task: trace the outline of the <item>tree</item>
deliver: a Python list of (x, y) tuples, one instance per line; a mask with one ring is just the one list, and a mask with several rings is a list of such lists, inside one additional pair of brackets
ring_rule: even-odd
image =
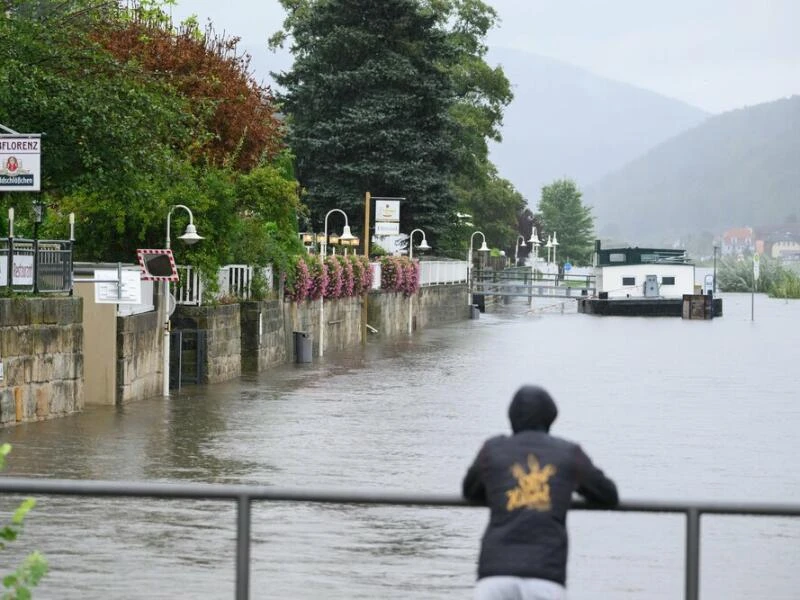
[[(247, 73), (248, 58), (235, 53), (235, 42), (200, 33), (191, 22), (176, 31), (156, 0), (131, 1), (127, 10), (115, 2), (17, 0), (0, 21), (0, 45), (7, 49), (0, 78), (0, 122), (20, 131), (45, 133), (41, 198), (50, 210), (40, 233), (55, 238), (66, 237), (68, 212), (76, 212), (76, 256), (84, 260), (132, 260), (137, 249), (164, 245), (164, 222), (170, 206), (188, 200), (206, 242), (187, 248), (177, 244), (174, 251), (179, 262), (190, 261), (210, 274), (220, 264), (256, 256), (261, 263), (297, 248), (295, 213), (299, 204), (294, 174), (285, 164), (282, 135), (268, 91), (256, 85)], [(6, 194), (0, 197), (0, 209), (16, 206), (20, 233), (27, 231), (25, 203), (30, 203), (30, 195)], [(183, 227), (183, 214), (175, 215), (174, 228)]]
[[(459, 254), (466, 243), (453, 212), (455, 201), (459, 212), (476, 215), (492, 213), (479, 207), (484, 200), (497, 194), (488, 188), (499, 180), (488, 157), (487, 139), (499, 141), (503, 109), (512, 100), (511, 87), (500, 67), (491, 68), (484, 60), (487, 48), (482, 40), (497, 21), (496, 11), (480, 0), (408, 0), (384, 3), (305, 0), (281, 0), (288, 13), (283, 30), (273, 36), (271, 43), (274, 47), (293, 37), (294, 70), (276, 77), (288, 90), (284, 106), (292, 116), (290, 142), (299, 159), (298, 170), (301, 181), (308, 189), (309, 202), (318, 222), (325, 209), (340, 207), (349, 212), (351, 221), (360, 222), (362, 192), (410, 198), (403, 208), (401, 228), (424, 227), (439, 252)], [(426, 139), (442, 162), (432, 161), (419, 144), (411, 152), (403, 151), (403, 146), (415, 138)], [(398, 27), (400, 14), (415, 14), (416, 32)], [(429, 110), (423, 113), (410, 113), (409, 103), (425, 102)], [(326, 11), (343, 12), (356, 10), (356, 15), (336, 14), (337, 19), (319, 17)], [(338, 80), (343, 81), (342, 95), (322, 101), (321, 97), (339, 89)], [(384, 115), (384, 119), (370, 118), (370, 111)], [(476, 216), (474, 225), (484, 228), (485, 224)], [(490, 240), (495, 244), (503, 244), (503, 237)], [(426, 192), (432, 182), (435, 195)], [(418, 56), (423, 46), (427, 56)]]
[(164, 14), (146, 6), (130, 10), (130, 18), (107, 19), (93, 29), (92, 36), (124, 65), (131, 65), (135, 71), (166, 81), (188, 100), (187, 107), (202, 128), (202, 135), (193, 137), (186, 150), (194, 162), (218, 166), (228, 166), (243, 171), (256, 167), (264, 158), (273, 159), (283, 147), (282, 127), (275, 115), (275, 105), (270, 89), (257, 83), (249, 71), (250, 57), (237, 51), (238, 38), (217, 35), (210, 26), (202, 34), (192, 19), (175, 29), (170, 22), (164, 22)]
[(557, 257), (562, 263), (569, 260), (579, 264), (589, 264), (592, 256), (594, 236), (594, 221), (590, 208), (583, 205), (580, 192), (574, 181), (562, 178), (543, 188), (539, 206), (543, 231), (539, 232), (540, 239), (545, 241), (548, 235), (556, 234), (559, 245), (557, 249)]
[(449, 111), (455, 98), (452, 80), (442, 66), (452, 61), (453, 50), (434, 13), (424, 10), (416, 0), (307, 0), (281, 0), (289, 12), (281, 39), (291, 35), (294, 63), (291, 71), (275, 75), (285, 92), (278, 95), (289, 118), (289, 141), (297, 160), (297, 177), (305, 190), (311, 214), (319, 227), (327, 210), (341, 207), (357, 230), (362, 228), (363, 200), (366, 190), (374, 195), (407, 197), (401, 211), (401, 229), (408, 231), (408, 226), (423, 227), (432, 241), (454, 220), (455, 200), (449, 184), (455, 161), (453, 146), (455, 127)]

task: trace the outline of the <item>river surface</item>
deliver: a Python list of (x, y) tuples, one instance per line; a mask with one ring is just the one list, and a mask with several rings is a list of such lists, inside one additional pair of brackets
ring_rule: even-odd
[[(561, 410), (552, 433), (579, 441), (595, 462), (617, 481), (623, 499), (791, 502), (800, 500), (800, 402), (798, 386), (800, 302), (755, 297), (755, 320), (751, 320), (751, 295), (724, 295), (724, 317), (709, 321), (685, 321), (678, 318), (623, 318), (580, 315), (550, 298), (507, 307), (476, 320), (425, 330), (396, 342), (371, 342), (306, 365), (288, 365), (219, 385), (184, 389), (179, 395), (116, 407), (90, 408), (77, 416), (0, 430), (0, 440), (14, 444), (7, 473), (19, 476), (176, 482), (237, 482), (316, 489), (365, 490), (458, 494), (464, 472), (484, 438), (507, 430), (506, 409), (512, 393), (523, 383), (540, 383), (550, 390)], [(254, 506), (251, 597), (289, 599), (470, 599), (479, 541), (487, 516), (485, 509), (409, 508), (259, 503)], [(52, 568), (35, 597), (63, 600), (230, 598), (234, 597), (235, 521), (233, 506), (221, 502), (50, 498), (42, 497), (15, 551), (39, 548)], [(570, 516), (569, 594), (571, 600), (679, 599), (683, 596), (684, 518), (680, 516), (574, 512)], [(800, 519), (704, 516), (702, 522), (701, 598), (707, 599), (800, 599)], [(0, 574), (8, 572), (12, 554), (0, 553)], [(0, 500), (4, 516), (11, 509), (7, 498)]]

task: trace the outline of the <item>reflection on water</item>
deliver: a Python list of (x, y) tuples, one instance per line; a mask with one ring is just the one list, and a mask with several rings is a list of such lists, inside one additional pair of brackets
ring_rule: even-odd
[[(424, 331), (393, 343), (371, 343), (308, 365), (287, 365), (225, 384), (184, 389), (178, 396), (115, 407), (95, 407), (78, 416), (2, 430), (0, 436), (14, 445), (10, 472), (17, 475), (126, 480), (241, 482), (290, 487), (457, 493), (463, 473), (484, 438), (507, 430), (505, 411), (511, 394), (523, 382), (538, 382), (550, 388), (561, 410), (553, 432), (577, 440), (618, 483), (624, 498), (792, 502), (800, 496), (800, 467), (795, 459), (800, 412), (796, 399), (798, 348), (791, 334), (800, 314), (800, 304), (756, 297), (756, 321), (750, 321), (750, 295), (725, 296), (725, 317), (708, 322), (663, 319), (590, 317), (539, 300), (532, 311), (522, 304), (450, 326)], [(252, 598), (469, 598), (479, 540), (487, 515), (480, 509), (380, 507), (258, 502), (253, 509)], [(42, 498), (25, 532), (23, 547), (42, 549), (53, 569), (39, 590), (43, 598), (76, 599), (231, 598), (234, 590), (235, 515), (232, 503), (135, 500)], [(680, 598), (683, 587), (684, 521), (676, 516), (591, 513), (570, 515), (571, 548), (569, 578), (571, 599)], [(712, 598), (797, 599), (800, 524), (792, 520), (703, 517), (702, 594)]]

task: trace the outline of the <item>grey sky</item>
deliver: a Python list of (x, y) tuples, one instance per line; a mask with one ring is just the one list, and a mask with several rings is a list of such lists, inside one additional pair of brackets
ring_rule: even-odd
[[(712, 112), (720, 112), (800, 93), (800, 0), (487, 0), (497, 11), (502, 21), (498, 29), (490, 34), (489, 45), (508, 46), (547, 56), (585, 68), (591, 72), (679, 99)], [(266, 78), (268, 70), (286, 68), (289, 64), (287, 56), (277, 57), (266, 51), (266, 38), (280, 27), (284, 12), (276, 0), (185, 0), (173, 11), (176, 19), (195, 13), (203, 24), (209, 18), (217, 30), (241, 37), (244, 45), (253, 56), (253, 65), (259, 78)]]

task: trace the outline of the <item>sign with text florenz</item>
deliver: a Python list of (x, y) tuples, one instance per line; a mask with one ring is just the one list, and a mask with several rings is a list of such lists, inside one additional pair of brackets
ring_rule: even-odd
[(37, 134), (0, 134), (0, 192), (41, 191), (41, 137)]

